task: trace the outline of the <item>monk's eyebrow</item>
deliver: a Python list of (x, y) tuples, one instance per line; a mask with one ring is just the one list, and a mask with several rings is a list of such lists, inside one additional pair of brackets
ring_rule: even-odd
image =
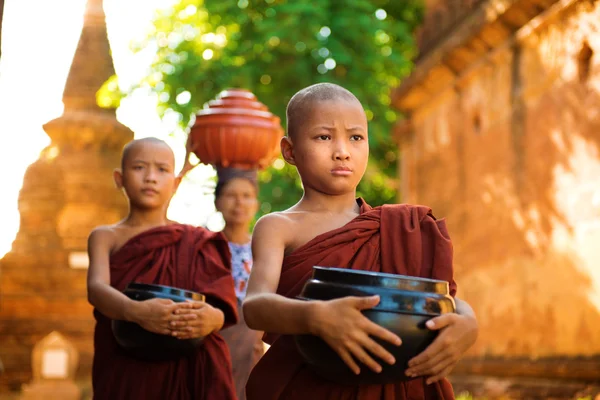
[(347, 128), (347, 131), (358, 131), (363, 132), (366, 130), (361, 126), (352, 126)]
[(160, 167), (168, 168), (172, 168), (172, 165), (170, 163), (166, 163), (158, 162), (156, 164)]
[(147, 161), (136, 159), (135, 159), (131, 161), (131, 163), (138, 164), (143, 164), (147, 165), (148, 163)]
[(334, 131), (335, 129), (335, 127), (330, 125), (320, 125), (313, 127), (312, 131), (313, 130), (323, 130)]

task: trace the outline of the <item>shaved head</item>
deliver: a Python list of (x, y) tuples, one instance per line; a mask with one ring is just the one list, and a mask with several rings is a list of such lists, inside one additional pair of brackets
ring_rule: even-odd
[(287, 136), (293, 139), (297, 134), (302, 123), (309, 119), (311, 114), (314, 110), (316, 103), (324, 101), (344, 101), (352, 103), (356, 103), (362, 107), (360, 101), (348, 90), (338, 85), (330, 83), (319, 83), (305, 88), (296, 93), (290, 100), (287, 106), (286, 112), (287, 122)]
[(130, 156), (134, 149), (147, 145), (154, 145), (163, 146), (169, 149), (173, 155), (173, 163), (174, 165), (175, 157), (170, 146), (164, 141), (160, 139), (153, 137), (144, 138), (133, 140), (125, 145), (123, 148), (121, 160), (121, 169), (124, 170), (125, 165), (129, 160)]

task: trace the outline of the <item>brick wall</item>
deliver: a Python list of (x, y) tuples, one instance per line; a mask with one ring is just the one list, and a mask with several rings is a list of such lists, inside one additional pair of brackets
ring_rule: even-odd
[(447, 217), (454, 243), (459, 294), (472, 304), (479, 316), (481, 335), (471, 354), (478, 356), (567, 356), (600, 354), (600, 248), (600, 92), (600, 3), (583, 1), (553, 17), (539, 29), (503, 48), (494, 49), (460, 75), (452, 85), (412, 114), (412, 134), (403, 140), (401, 173), (404, 178), (404, 201), (430, 205), (438, 217)]

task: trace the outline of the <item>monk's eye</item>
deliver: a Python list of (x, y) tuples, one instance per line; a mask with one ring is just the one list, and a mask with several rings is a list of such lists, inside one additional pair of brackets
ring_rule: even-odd
[(143, 169), (143, 166), (139, 165), (136, 165), (132, 167), (134, 171), (135, 170), (139, 170)]
[(358, 134), (356, 135), (352, 135), (351, 138), (352, 141), (357, 141), (364, 140), (364, 137), (362, 135), (358, 135)]
[(324, 141), (329, 140), (331, 139), (330, 135), (320, 135), (316, 138), (319, 140), (323, 140)]

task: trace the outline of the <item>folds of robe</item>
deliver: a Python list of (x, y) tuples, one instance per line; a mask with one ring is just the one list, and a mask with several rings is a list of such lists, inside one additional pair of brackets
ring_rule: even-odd
[[(219, 333), (213, 333), (206, 337), (195, 353), (185, 357), (159, 362), (142, 361), (128, 355), (117, 345), (111, 330), (111, 320), (94, 309), (96, 321), (94, 340), (94, 355), (92, 375), (94, 400), (128, 400), (133, 399), (158, 400), (173, 399), (224, 400), (235, 399), (230, 356), (226, 345)], [(236, 299), (230, 264), (230, 255), (227, 242), (221, 234), (188, 225), (174, 224), (152, 229), (135, 236), (110, 257), (111, 285), (122, 292), (131, 281), (143, 283), (167, 285), (203, 293), (208, 303), (221, 309), (225, 316), (225, 327), (237, 323)]]
[[(284, 258), (277, 294), (292, 298), (296, 297), (312, 273), (312, 266), (339, 267), (438, 279), (448, 281), (450, 285), (450, 293), (453, 297), (457, 291), (453, 277), (452, 246), (444, 220), (436, 220), (428, 207), (405, 205), (388, 205), (372, 208), (359, 199), (360, 215), (341, 228), (319, 235)], [(309, 366), (304, 363), (294, 344), (292, 337), (288, 335), (267, 334), (264, 340), (272, 345), (251, 373), (246, 389), (248, 400), (301, 400), (309, 398), (315, 400), (411, 400), (454, 399), (453, 389), (446, 379), (427, 386), (423, 378), (393, 384), (345, 386), (329, 382), (313, 373)]]

